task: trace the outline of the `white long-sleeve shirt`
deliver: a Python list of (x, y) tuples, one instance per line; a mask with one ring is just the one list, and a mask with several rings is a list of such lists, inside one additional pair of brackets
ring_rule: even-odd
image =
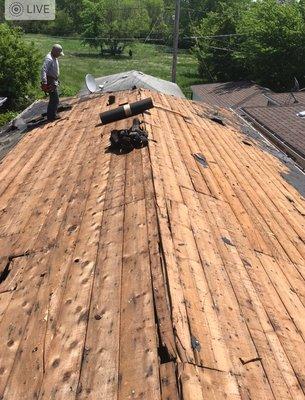
[(47, 76), (48, 76), (54, 79), (54, 83), (57, 87), (58, 84), (59, 72), (59, 64), (58, 59), (54, 57), (53, 57), (50, 52), (46, 57), (41, 71), (41, 81), (44, 83), (48, 83)]

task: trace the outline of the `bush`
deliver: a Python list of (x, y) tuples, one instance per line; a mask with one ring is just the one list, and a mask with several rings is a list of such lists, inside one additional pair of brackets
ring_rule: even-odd
[(5, 24), (0, 24), (0, 96), (9, 98), (5, 106), (14, 109), (18, 109), (22, 108), (28, 104), (34, 94), (35, 88), (39, 81), (40, 56), (33, 43), (26, 43), (23, 39), (21, 29), (12, 28)]
[(0, 112), (0, 128), (5, 125), (11, 121), (16, 117), (18, 113), (10, 111), (3, 113)]

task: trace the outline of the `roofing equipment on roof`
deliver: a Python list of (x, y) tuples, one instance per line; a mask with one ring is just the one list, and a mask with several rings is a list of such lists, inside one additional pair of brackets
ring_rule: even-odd
[[(154, 107), (153, 102), (151, 98), (140, 100), (134, 103), (129, 104), (129, 103), (122, 105), (115, 109), (101, 113), (100, 116), (101, 120), (104, 125), (118, 121), (129, 117), (138, 115), (143, 113)], [(108, 100), (108, 104), (110, 103)]]
[(289, 161), (283, 161), (279, 152), (244, 134), (230, 122), (235, 118), (226, 110), (223, 125), (212, 120), (207, 106), (144, 90), (118, 93), (113, 107), (152, 96), (156, 107), (142, 117), (151, 140), (149, 147), (123, 155), (113, 154), (107, 150), (111, 130), (130, 127), (132, 119), (105, 126), (99, 125), (99, 113), (107, 108), (108, 95), (94, 95), (77, 101), (67, 118), (30, 131), (0, 163), (0, 354), (0, 397), (7, 399), (143, 399), (147, 400), (182, 399), (186, 400), (233, 399), (305, 399), (305, 365), (301, 355), (305, 353), (305, 284), (305, 200), (289, 180), (293, 174), (296, 187), (304, 188), (304, 175)]
[[(158, 92), (166, 94), (175, 96), (181, 98), (185, 97), (179, 86), (177, 84), (149, 75), (143, 73), (139, 71), (128, 71), (122, 73), (96, 78), (97, 87), (100, 86), (102, 87), (102, 92), (115, 92), (125, 90), (131, 90), (134, 88), (142, 88), (154, 90)], [(90, 93), (85, 85), (80, 93), (80, 96), (88, 95)]]

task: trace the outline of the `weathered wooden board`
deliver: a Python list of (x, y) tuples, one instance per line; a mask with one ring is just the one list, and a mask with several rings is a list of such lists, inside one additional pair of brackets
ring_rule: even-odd
[[(130, 127), (132, 118), (107, 126), (99, 125), (99, 113), (107, 108), (108, 95), (94, 95), (76, 102), (64, 120), (35, 129), (23, 138), (0, 163), (0, 348), (0, 398), (7, 400), (60, 399), (147, 400), (239, 400), (305, 400), (305, 365), (301, 356), (305, 351), (305, 200), (281, 175), (288, 172), (285, 166), (250, 139), (246, 146), (232, 115), (228, 115), (228, 126), (222, 126), (208, 119), (214, 111), (193, 102), (143, 90), (131, 92), (116, 93), (116, 105), (150, 96), (158, 106), (141, 116), (151, 140), (148, 148), (136, 150), (128, 154), (112, 154), (107, 147), (111, 130)], [(201, 163), (193, 154), (203, 155), (205, 162)]]

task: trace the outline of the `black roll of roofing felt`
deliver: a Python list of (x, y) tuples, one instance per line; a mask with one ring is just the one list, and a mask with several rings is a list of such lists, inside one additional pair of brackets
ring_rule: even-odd
[(140, 114), (144, 112), (149, 109), (153, 108), (154, 106), (153, 102), (151, 98), (146, 98), (148, 99), (141, 100), (134, 103), (127, 104), (119, 107), (119, 108), (105, 112), (101, 113), (100, 116), (101, 120), (104, 125), (121, 120), (127, 118)]

